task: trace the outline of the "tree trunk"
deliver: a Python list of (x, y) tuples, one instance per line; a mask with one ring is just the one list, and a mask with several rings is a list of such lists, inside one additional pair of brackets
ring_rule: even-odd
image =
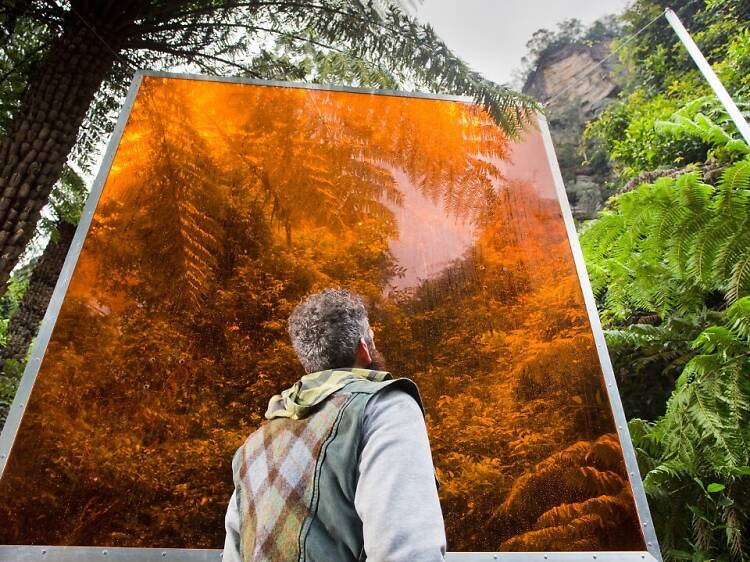
[[(24, 248), (33, 235), (42, 208), (47, 202), (51, 188), (59, 176), (68, 155), (76, 140), (79, 128), (98, 89), (113, 65), (114, 55), (75, 14), (69, 14), (63, 28), (63, 33), (53, 40), (49, 50), (30, 79), (19, 108), (0, 147), (0, 297), (5, 291), (9, 276)], [(106, 32), (106, 27), (90, 19), (100, 35)]]
[(6, 346), (0, 350), (0, 373), (6, 360), (11, 359), (21, 362), (25, 359), (30, 343), (35, 336), (47, 308), (62, 268), (76, 229), (74, 225), (62, 221), (56, 226), (60, 236), (58, 241), (50, 240), (38, 261), (29, 280), (29, 284), (17, 310), (10, 320), (6, 329), (7, 339)]

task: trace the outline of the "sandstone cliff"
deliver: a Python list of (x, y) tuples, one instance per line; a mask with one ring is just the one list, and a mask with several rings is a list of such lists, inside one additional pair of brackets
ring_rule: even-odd
[(606, 61), (600, 66), (592, 68), (608, 55), (611, 38), (591, 44), (580, 42), (571, 42), (559, 47), (547, 49), (541, 53), (534, 68), (527, 77), (523, 90), (546, 105), (546, 112), (574, 217), (578, 219), (592, 218), (609, 195), (604, 185), (607, 178), (582, 163), (578, 148), (581, 136), (586, 123), (597, 115), (617, 95), (618, 89), (614, 79), (612, 61)]

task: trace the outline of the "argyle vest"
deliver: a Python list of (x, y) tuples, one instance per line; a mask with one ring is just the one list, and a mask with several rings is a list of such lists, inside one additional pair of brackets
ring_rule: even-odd
[(364, 380), (352, 382), (330, 396), (310, 415), (302, 419), (276, 418), (268, 421), (249, 437), (236, 453), (232, 463), (240, 523), (240, 551), (243, 562), (353, 562), (365, 560), (361, 522), (355, 510), (354, 499), (357, 482), (364, 410), (371, 397), (388, 387), (395, 387), (408, 393), (422, 406), (416, 385), (408, 379), (397, 379), (381, 382)]

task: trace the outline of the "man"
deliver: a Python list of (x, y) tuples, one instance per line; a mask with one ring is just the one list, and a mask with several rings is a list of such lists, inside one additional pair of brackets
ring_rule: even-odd
[(416, 385), (407, 379), (394, 379), (382, 369), (382, 359), (373, 342), (373, 335), (362, 299), (348, 291), (328, 289), (309, 297), (295, 308), (287, 327), (295, 350), (307, 374), (294, 385), (270, 400), (264, 425), (250, 436), (232, 459), (235, 487), (227, 512), (223, 562), (357, 562), (443, 562), (445, 550), (445, 534), (422, 407)]

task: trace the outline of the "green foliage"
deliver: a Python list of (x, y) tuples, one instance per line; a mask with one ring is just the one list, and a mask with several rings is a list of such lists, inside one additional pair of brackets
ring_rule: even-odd
[(406, 79), (403, 72), (374, 63), (342, 50), (326, 48), (310, 37), (308, 42), (302, 42), (298, 37), (281, 36), (273, 44), (261, 49), (253, 61), (254, 70), (265, 78), (288, 81), (308, 81), (325, 84), (332, 83), (371, 88), (398, 89)]
[[(615, 183), (621, 184), (647, 170), (702, 162), (711, 157), (725, 158), (723, 153), (708, 153), (714, 145), (708, 137), (700, 134), (681, 134), (657, 124), (670, 120), (675, 111), (692, 120), (700, 112), (732, 135), (732, 127), (720, 113), (719, 106), (708, 85), (665, 19), (661, 18), (648, 27), (633, 41), (622, 45), (619, 52), (623, 70), (616, 75), (622, 89), (619, 100), (611, 104), (595, 119), (588, 124), (581, 143), (581, 151), (588, 162), (609, 159), (616, 174)], [(750, 91), (750, 3), (729, 0), (722, 1), (689, 0), (672, 6), (680, 17), (730, 93), (741, 101)], [(624, 38), (639, 30), (672, 3), (665, 0), (637, 0), (622, 16)]]
[[(5, 346), (7, 339), (7, 327), (11, 317), (15, 314), (28, 287), (29, 282), (35, 263), (32, 261), (19, 269), (12, 275), (6, 292), (0, 300), (0, 346)], [(0, 373), (0, 428), (5, 422), (5, 418), (15, 395), (25, 364), (12, 360), (8, 360), (3, 363)]]
[(608, 329), (607, 340), (625, 410), (630, 416), (654, 420), (665, 413), (665, 405), (684, 366), (696, 354), (691, 344), (701, 331), (719, 321), (722, 314), (704, 307), (698, 312), (684, 315), (672, 314), (657, 324), (650, 323), (656, 319), (655, 315), (639, 316), (632, 325)]
[(750, 29), (744, 28), (733, 32), (729, 41), (722, 49), (723, 55), (713, 66), (735, 96), (747, 96), (750, 91)]
[(656, 122), (669, 120), (689, 98), (690, 92), (676, 92), (650, 97), (645, 89), (637, 89), (621, 101), (612, 103), (601, 115), (586, 126), (582, 141), (582, 151), (587, 162), (600, 158), (602, 153), (613, 163), (616, 171), (621, 179), (629, 179), (637, 175), (640, 171), (702, 161), (706, 159), (708, 149), (700, 138), (678, 138), (654, 126)]
[(20, 98), (26, 84), (26, 76), (43, 54), (50, 37), (48, 32), (44, 25), (21, 17), (23, 13), (25, 2), (18, 0), (5, 0), (4, 9), (0, 10), (0, 135), (4, 134), (13, 115), (17, 109)]
[(5, 345), (6, 337), (5, 331), (9, 320), (18, 308), (21, 300), (28, 286), (29, 280), (33, 271), (34, 262), (31, 262), (20, 268), (12, 275), (6, 292), (0, 300), (0, 346)]
[[(707, 153), (708, 159), (723, 162), (730, 162), (750, 154), (750, 147), (744, 142), (734, 122), (717, 99), (712, 96), (706, 96), (691, 101), (677, 111), (667, 120), (655, 120), (656, 131), (663, 133), (682, 144), (686, 144), (694, 141), (712, 147)], [(750, 117), (749, 104), (744, 101), (738, 105), (746, 119)]]
[[(727, 48), (730, 44), (735, 51), (743, 51), (738, 45), (742, 43), (741, 35), (747, 27), (750, 20), (750, 4), (735, 0), (685, 0), (677, 3), (667, 0), (635, 0), (621, 16), (624, 23), (623, 37), (627, 37), (641, 29), (668, 7), (672, 8), (680, 18), (710, 62), (737, 68), (747, 68), (748, 61), (740, 58), (734, 60), (732, 55), (742, 52), (730, 52)], [(626, 70), (622, 77), (623, 85), (628, 92), (637, 87), (645, 88), (650, 97), (666, 91), (677, 81), (694, 86), (701, 84), (703, 80), (695, 70), (694, 64), (665, 18), (660, 18), (640, 34), (637, 40), (622, 46), (620, 55)], [(736, 89), (737, 83), (730, 81), (725, 84), (731, 93)], [(720, 74), (721, 79), (726, 80), (729, 76)]]
[(78, 224), (88, 193), (88, 187), (81, 176), (76, 173), (73, 169), (66, 165), (63, 170), (60, 179), (53, 188), (49, 200), (49, 216), (43, 216), (40, 221), (38, 227), (39, 234), (43, 237), (51, 236), (56, 240), (58, 236), (56, 229), (56, 225), (63, 222), (73, 225)]
[(702, 331), (691, 343), (696, 354), (685, 366), (667, 406), (667, 414), (653, 423), (636, 420), (631, 421), (631, 431), (646, 475), (644, 482), (658, 524), (662, 545), (673, 559), (680, 559), (679, 552), (692, 549), (701, 553), (705, 559), (726, 556), (734, 560), (748, 560), (747, 540), (750, 511), (750, 381), (750, 297), (743, 297), (727, 309), (721, 322)]
[(499, 125), (512, 136), (517, 134), (532, 114), (530, 110), (539, 107), (533, 100), (504, 86), (497, 85), (470, 68), (464, 61), (454, 55), (431, 27), (403, 14), (399, 9), (391, 6), (383, 18), (370, 3), (355, 2), (349, 7), (340, 7), (325, 18), (305, 16), (304, 20), (308, 30), (328, 44), (339, 42), (351, 56), (376, 62), (381, 66), (403, 74), (408, 81), (430, 91), (471, 96), (475, 102), (486, 108)]
[(748, 150), (711, 101), (701, 97), (658, 125), (663, 133), (680, 142), (693, 138), (709, 147), (707, 154), (719, 162), (744, 157), (726, 167), (717, 182), (708, 184), (697, 171), (657, 179), (611, 198), (608, 209), (582, 230), (581, 240), (593, 286), (605, 323), (618, 328), (607, 332), (617, 372), (646, 384), (672, 379), (676, 384), (663, 416), (652, 422), (636, 419), (630, 424), (666, 559), (711, 559), (748, 560), (747, 534), (750, 499), (748, 444), (750, 440), (750, 218), (750, 160)]
[(629, 319), (635, 314), (655, 313), (663, 318), (674, 312), (682, 314), (697, 312), (714, 294), (721, 293), (729, 304), (750, 293), (750, 222), (748, 218), (748, 202), (750, 198), (750, 159), (745, 159), (727, 168), (715, 186), (704, 183), (696, 172), (685, 173), (676, 179), (665, 177), (612, 198), (610, 209), (584, 231), (581, 242), (587, 257), (592, 286), (608, 317), (620, 321)]

